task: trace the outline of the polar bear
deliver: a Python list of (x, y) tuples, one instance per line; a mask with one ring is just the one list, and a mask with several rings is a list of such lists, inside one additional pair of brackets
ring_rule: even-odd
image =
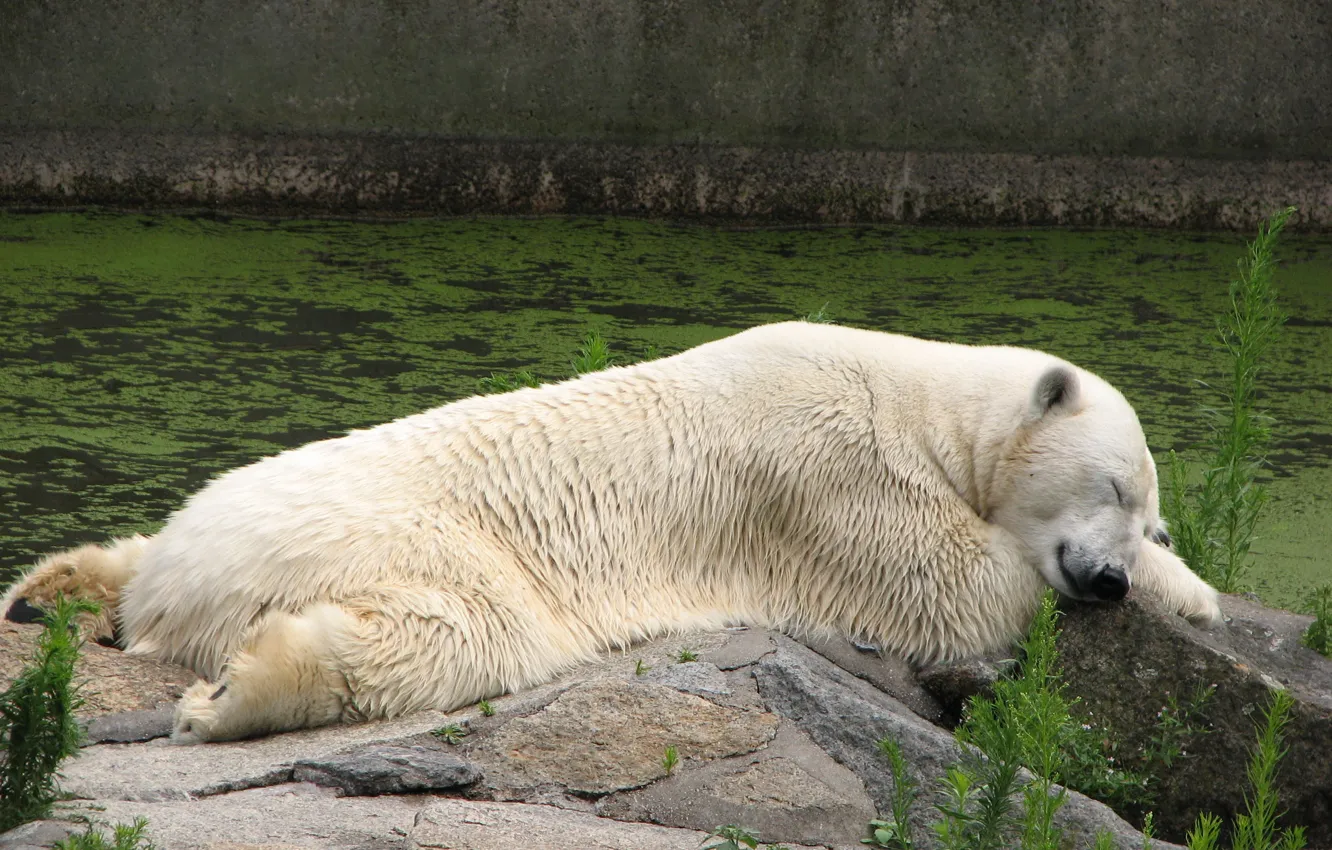
[(11, 588), (2, 605), (49, 604), (57, 591), (97, 599), (107, 611), (90, 629), (101, 636), (118, 623), (125, 650), (189, 666), (206, 678), (186, 691), (177, 708), (173, 739), (182, 743), (224, 740), (430, 708), (446, 710), (543, 682), (598, 653), (668, 632), (741, 625), (869, 639), (920, 664), (1001, 649), (1024, 631), (1046, 585), (1078, 599), (1117, 600), (1136, 584), (1199, 624), (1218, 621), (1217, 595), (1164, 546), (1154, 465), (1134, 412), (1121, 394), (1095, 375), (1039, 351), (933, 342), (872, 331), (797, 322), (758, 327), (663, 359), (506, 394), (469, 398), (380, 426), (291, 450), (222, 475), (188, 500), (159, 533), (50, 555)]

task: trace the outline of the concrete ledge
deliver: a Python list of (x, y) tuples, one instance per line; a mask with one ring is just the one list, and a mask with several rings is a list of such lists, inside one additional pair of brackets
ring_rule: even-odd
[(554, 141), (478, 140), (371, 135), (293, 136), (122, 131), (0, 131), (0, 205), (23, 207), (99, 205), (127, 208), (207, 207), (244, 213), (330, 215), (612, 214), (710, 220), (816, 224), (909, 222), (923, 224), (1113, 226), (1250, 230), (1259, 219), (1290, 203), (1300, 208), (1291, 228), (1310, 232), (1332, 232), (1332, 161), (1259, 161), (961, 153), (926, 153), (674, 145), (652, 146)]

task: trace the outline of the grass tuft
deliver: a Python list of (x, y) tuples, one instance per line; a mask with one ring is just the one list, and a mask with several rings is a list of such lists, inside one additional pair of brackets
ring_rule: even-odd
[(154, 850), (155, 846), (146, 836), (148, 821), (143, 818), (138, 818), (131, 824), (118, 824), (114, 826), (110, 842), (100, 830), (90, 825), (85, 833), (70, 836), (54, 844), (55, 850)]

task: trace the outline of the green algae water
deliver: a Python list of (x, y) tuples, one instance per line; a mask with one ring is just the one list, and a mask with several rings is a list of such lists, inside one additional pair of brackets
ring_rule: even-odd
[[(1218, 401), (1199, 381), (1220, 380), (1221, 361), (1210, 343), (1245, 238), (1227, 234), (913, 229), (743, 230), (625, 220), (578, 219), (413, 221), (389, 223), (251, 220), (168, 216), (0, 213), (0, 582), (48, 550), (156, 527), (211, 476), (268, 454), (438, 405), (477, 391), (480, 377), (523, 368), (545, 377), (567, 377), (571, 358), (585, 332), (600, 331), (624, 363), (650, 350), (670, 353), (758, 324), (823, 312), (838, 323), (945, 340), (1040, 347), (1096, 371), (1117, 385), (1136, 406), (1154, 450), (1193, 455), (1209, 424), (1202, 408)], [(1266, 511), (1250, 582), (1269, 602), (1293, 606), (1314, 583), (1332, 579), (1332, 238), (1285, 236), (1279, 246), (1278, 297), (1291, 317), (1263, 380), (1263, 403), (1275, 419)]]

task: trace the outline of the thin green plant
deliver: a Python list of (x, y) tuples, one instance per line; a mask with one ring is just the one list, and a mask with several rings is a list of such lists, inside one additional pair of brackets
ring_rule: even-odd
[(678, 748), (674, 745), (669, 745), (665, 747), (662, 765), (665, 771), (669, 776), (679, 764)]
[(1172, 452), (1168, 464), (1169, 492), (1164, 505), (1176, 551), (1200, 576), (1224, 592), (1233, 593), (1242, 589), (1256, 522), (1267, 498), (1267, 490), (1256, 481), (1270, 440), (1269, 418), (1257, 409), (1258, 380), (1264, 360), (1286, 318), (1276, 304), (1273, 285), (1274, 249), (1277, 238), (1295, 209), (1290, 206), (1265, 221), (1239, 264), (1238, 276), (1229, 287), (1229, 307), (1219, 324), (1217, 341), (1225, 353), (1228, 370), (1221, 409), (1214, 411), (1209, 443), (1209, 453), (1198, 486), (1191, 485), (1189, 468)]
[(1301, 644), (1327, 657), (1332, 658), (1332, 584), (1323, 584), (1314, 591), (1306, 603), (1306, 610), (1315, 618), (1301, 637)]
[(61, 763), (78, 752), (82, 736), (75, 714), (83, 702), (73, 676), (83, 642), (74, 623), (81, 613), (96, 614), (99, 606), (89, 601), (58, 598), (43, 618), (44, 627), (31, 662), (0, 696), (0, 797), (0, 833), (49, 814), (57, 795), (57, 773)]
[(642, 659), (636, 659), (634, 671), (635, 676), (643, 676), (653, 668), (649, 665)]
[(73, 835), (59, 841), (54, 846), (54, 850), (154, 850), (155, 846), (147, 837), (148, 820), (144, 818), (138, 818), (131, 824), (118, 824), (112, 827), (110, 841), (98, 827), (90, 825), (85, 832)]
[(1299, 827), (1278, 831), (1277, 823), (1281, 815), (1279, 797), (1275, 785), (1277, 767), (1285, 752), (1283, 745), (1284, 729), (1289, 721), (1294, 699), (1287, 690), (1274, 690), (1258, 731), (1257, 741), (1246, 772), (1250, 791), (1246, 794), (1246, 811), (1236, 815), (1233, 843), (1233, 850), (1298, 850), (1305, 845), (1304, 829)]
[(892, 773), (892, 820), (875, 820), (870, 823), (870, 838), (861, 841), (872, 846), (900, 850), (912, 850), (915, 844), (909, 814), (919, 795), (918, 782), (911, 776), (899, 743), (891, 738), (884, 738), (877, 742), (878, 749), (888, 759)]
[(699, 659), (697, 653), (688, 649), (680, 651), (677, 656), (677, 663), (688, 663), (695, 662)]
[(486, 717), (492, 717), (495, 713), (495, 707), (487, 700), (483, 699), (478, 702), (477, 706), (480, 713)]

